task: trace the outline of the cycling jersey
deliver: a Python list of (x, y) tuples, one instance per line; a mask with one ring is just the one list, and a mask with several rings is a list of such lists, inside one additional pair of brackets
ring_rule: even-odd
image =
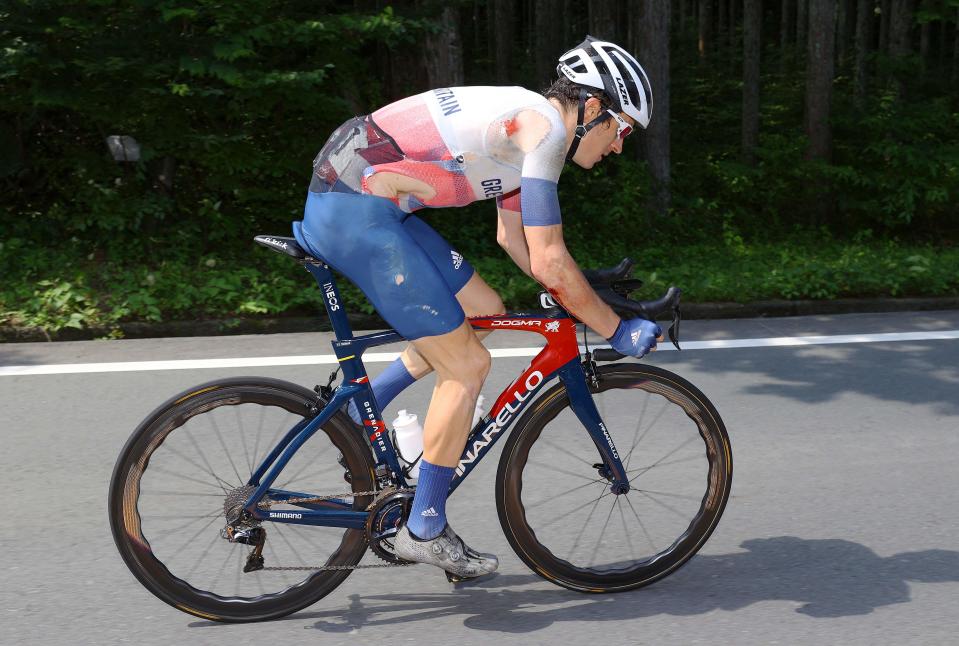
[(500, 207), (520, 212), (525, 226), (559, 224), (560, 214), (556, 186), (565, 161), (566, 130), (559, 112), (543, 96), (519, 87), (464, 87), (438, 89), (395, 102), (369, 115), (351, 118), (332, 134), (314, 161), (313, 174), (302, 223), (294, 223), (294, 234), (301, 245), (352, 280), (361, 289), (384, 319), (409, 340), (447, 333), (462, 325), (465, 315), (455, 296), (475, 272), (468, 262), (427, 224), (410, 213), (428, 207), (462, 206), (478, 200), (496, 198)]
[(314, 176), (309, 190), (316, 193), (332, 191), (380, 195), (389, 199), (406, 213), (426, 207), (462, 206), (478, 200), (496, 198), (500, 207), (522, 212), (525, 225), (559, 224), (560, 216), (556, 185), (565, 160), (566, 134), (560, 113), (541, 95), (519, 87), (460, 87), (437, 89), (401, 100), (364, 117), (352, 118), (335, 131), (314, 161)]

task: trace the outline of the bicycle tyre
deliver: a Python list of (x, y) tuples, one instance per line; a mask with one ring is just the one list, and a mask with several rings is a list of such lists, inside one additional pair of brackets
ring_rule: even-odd
[[(138, 426), (120, 453), (111, 479), (108, 510), (113, 537), (123, 560), (140, 583), (161, 600), (182, 611), (206, 619), (224, 622), (251, 622), (275, 619), (305, 608), (328, 594), (345, 580), (352, 570), (317, 571), (281, 592), (262, 595), (254, 598), (223, 596), (197, 588), (177, 576), (156, 556), (148, 539), (142, 533), (139, 505), (141, 479), (149, 470), (151, 457), (176, 430), (195, 417), (211, 413), (224, 406), (254, 404), (282, 409), (297, 417), (310, 417), (318, 404), (315, 392), (285, 381), (258, 377), (240, 377), (212, 381), (187, 390), (162, 404)], [(333, 416), (311, 440), (325, 434), (342, 454), (351, 475), (351, 484), (342, 483), (342, 491), (370, 491), (375, 489), (374, 463), (369, 448), (341, 412)], [(342, 539), (325, 564), (350, 566), (359, 563), (368, 547), (363, 530), (343, 529)], [(365, 509), (372, 499), (368, 496), (353, 498), (353, 510)]]
[[(618, 363), (597, 367), (598, 387), (590, 384), (590, 391), (595, 395), (625, 388), (642, 390), (663, 397), (667, 402), (681, 405), (683, 417), (693, 421), (705, 448), (704, 464), (708, 463), (706, 486), (699, 509), (687, 526), (666, 549), (642, 560), (617, 562), (605, 569), (583, 568), (556, 554), (545, 544), (555, 537), (542, 529), (545, 540), (540, 538), (528, 518), (523, 496), (524, 471), (533, 469), (537, 461), (530, 459), (530, 452), (552, 422), (565, 410), (572, 416), (565, 385), (559, 383), (543, 394), (520, 420), (504, 447), (499, 464), (496, 483), (497, 510), (504, 533), (515, 552), (531, 570), (553, 583), (572, 590), (595, 593), (620, 592), (648, 585), (672, 573), (684, 564), (702, 547), (717, 525), (728, 499), (732, 476), (732, 456), (727, 432), (715, 407), (696, 387), (681, 377), (661, 368), (633, 363)], [(589, 438), (588, 433), (577, 420), (575, 432)], [(624, 514), (623, 523), (626, 540), (631, 541)], [(571, 524), (568, 534), (575, 532), (581, 525)], [(583, 440), (582, 448), (592, 447), (591, 440)], [(694, 496), (687, 496), (693, 506), (697, 502)], [(611, 504), (607, 524), (614, 513)], [(613, 501), (630, 495), (614, 496)], [(642, 524), (642, 517), (636, 513), (636, 519)], [(625, 451), (625, 447), (617, 445), (618, 451)], [(591, 485), (576, 486), (579, 490)]]

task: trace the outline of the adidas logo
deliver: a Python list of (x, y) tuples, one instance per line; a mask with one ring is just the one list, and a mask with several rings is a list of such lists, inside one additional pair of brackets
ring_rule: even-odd
[(458, 270), (461, 266), (464, 259), (462, 255), (455, 251), (451, 250), (451, 255), (454, 269)]
[(631, 340), (634, 345), (637, 343), (642, 332), (638, 330), (631, 333)]
[(438, 514), (433, 507), (431, 507), (421, 512), (421, 516), (426, 517), (438, 517)]

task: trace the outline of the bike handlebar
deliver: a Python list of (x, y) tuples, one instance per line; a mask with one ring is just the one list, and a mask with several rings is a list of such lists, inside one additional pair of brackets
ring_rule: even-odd
[[(680, 308), (681, 290), (672, 285), (661, 298), (647, 301), (638, 301), (627, 298), (628, 293), (642, 286), (642, 281), (628, 278), (635, 263), (632, 259), (626, 257), (615, 267), (596, 270), (587, 270), (582, 272), (601, 299), (605, 302), (622, 318), (637, 316), (651, 321), (664, 314), (671, 313), (673, 320), (668, 329), (668, 335), (671, 342), (679, 350), (679, 327), (681, 319)], [(624, 358), (622, 354), (612, 349), (598, 349), (593, 352), (593, 358), (600, 361), (610, 361)]]

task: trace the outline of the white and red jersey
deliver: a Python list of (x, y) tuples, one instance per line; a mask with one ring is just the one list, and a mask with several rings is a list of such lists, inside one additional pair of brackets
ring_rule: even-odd
[[(317, 192), (338, 191), (381, 195), (392, 200), (408, 213), (424, 207), (462, 206), (481, 199), (497, 198), (501, 207), (522, 212), (525, 224), (551, 224), (560, 222), (556, 184), (565, 162), (566, 134), (561, 115), (543, 96), (520, 87), (458, 87), (437, 89), (397, 101), (365, 117), (350, 119), (333, 133), (314, 163), (314, 178), (310, 190)], [(532, 137), (523, 135), (522, 128), (536, 129)]]

